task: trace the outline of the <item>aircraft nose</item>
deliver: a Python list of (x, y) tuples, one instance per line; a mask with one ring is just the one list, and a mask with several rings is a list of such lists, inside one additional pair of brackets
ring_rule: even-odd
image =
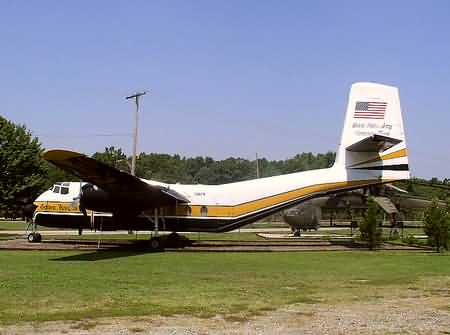
[(52, 192), (49, 190), (48, 190), (42, 193), (34, 200), (35, 202), (40, 201), (45, 201), (48, 199), (46, 199), (48, 194)]

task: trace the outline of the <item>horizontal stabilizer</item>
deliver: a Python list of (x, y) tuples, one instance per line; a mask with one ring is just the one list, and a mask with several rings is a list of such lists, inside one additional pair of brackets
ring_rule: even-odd
[(385, 136), (376, 134), (374, 134), (359, 141), (351, 145), (346, 148), (347, 151), (356, 152), (381, 152), (386, 150), (403, 141), (401, 140), (390, 137)]

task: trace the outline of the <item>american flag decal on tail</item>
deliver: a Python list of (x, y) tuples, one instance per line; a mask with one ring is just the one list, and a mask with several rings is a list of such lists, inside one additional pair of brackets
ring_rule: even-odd
[(385, 114), (387, 106), (386, 102), (361, 101), (360, 101), (357, 101), (355, 107), (354, 118), (361, 119), (384, 119)]

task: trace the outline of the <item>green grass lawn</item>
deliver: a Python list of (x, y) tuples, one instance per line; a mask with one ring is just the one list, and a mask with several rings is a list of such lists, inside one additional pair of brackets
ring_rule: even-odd
[(4, 240), (8, 240), (13, 239), (16, 237), (15, 235), (3, 234), (0, 233), (0, 241)]
[(450, 287), (450, 256), (428, 253), (348, 252), (296, 253), (187, 253), (179, 252), (151, 253), (108, 251), (92, 252), (0, 251), (0, 323), (65, 319), (95, 318), (105, 316), (167, 315), (184, 313), (207, 317), (217, 314), (244, 317), (297, 302), (311, 303), (319, 301), (333, 304), (342, 301), (375, 299), (385, 296), (400, 295), (409, 288), (430, 295), (437, 286), (448, 291)]
[(24, 222), (26, 221), (18, 220), (0, 220), (0, 231), (5, 230), (25, 230), (27, 226), (28, 225)]
[[(9, 230), (21, 230), (25, 231), (27, 227), (28, 224), (24, 221), (20, 220), (0, 220), (0, 231)], [(48, 227), (38, 226), (38, 230), (57, 230), (61, 228), (52, 228)]]

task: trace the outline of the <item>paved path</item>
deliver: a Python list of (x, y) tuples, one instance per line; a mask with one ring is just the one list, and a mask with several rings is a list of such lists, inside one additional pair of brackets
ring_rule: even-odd
[[(237, 232), (246, 233), (289, 233), (292, 231), (288, 227), (284, 228), (246, 228), (236, 229), (229, 232), (230, 233), (239, 233)], [(74, 229), (61, 229), (59, 230), (37, 230), (43, 235), (57, 235), (61, 236), (72, 235), (78, 235), (78, 230)], [(17, 235), (24, 235), (26, 230), (0, 230), (0, 234)], [(101, 232), (102, 235), (124, 235), (128, 234), (128, 230), (115, 230), (113, 231), (105, 231)], [(350, 228), (328, 227), (324, 227), (319, 229), (319, 231), (347, 230)], [(83, 230), (83, 235), (99, 235), (100, 233), (99, 231)], [(153, 232), (149, 230), (138, 231), (138, 234), (150, 234)], [(184, 234), (197, 234), (197, 232), (181, 232)], [(161, 232), (162, 234), (166, 234), (171, 232)], [(317, 235), (315, 234), (308, 234), (311, 235)], [(135, 234), (129, 234), (132, 236)]]

